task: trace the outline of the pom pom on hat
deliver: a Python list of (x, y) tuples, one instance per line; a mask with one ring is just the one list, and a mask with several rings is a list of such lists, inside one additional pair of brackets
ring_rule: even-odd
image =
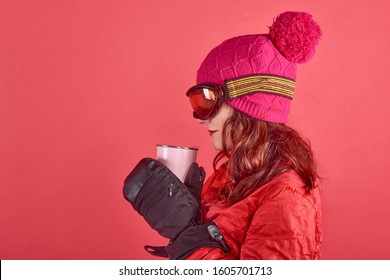
[(313, 20), (311, 15), (303, 12), (285, 12), (276, 17), (270, 29), (269, 34), (274, 45), (283, 56), (291, 62), (296, 63), (304, 63), (310, 60), (315, 55), (315, 48), (322, 34), (321, 30), (318, 24)]

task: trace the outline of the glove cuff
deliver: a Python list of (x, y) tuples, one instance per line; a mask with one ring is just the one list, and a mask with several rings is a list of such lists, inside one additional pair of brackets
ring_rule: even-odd
[(165, 246), (155, 246), (145, 245), (144, 248), (148, 253), (154, 256), (162, 257), (165, 258), (169, 258), (168, 254), (166, 250), (167, 247)]
[(165, 248), (171, 260), (177, 260), (184, 259), (192, 253), (198, 249), (204, 247), (212, 247), (219, 248), (225, 251), (225, 252), (229, 252), (229, 248), (224, 241), (222, 235), (217, 226), (212, 222), (207, 223), (187, 228), (174, 240)]

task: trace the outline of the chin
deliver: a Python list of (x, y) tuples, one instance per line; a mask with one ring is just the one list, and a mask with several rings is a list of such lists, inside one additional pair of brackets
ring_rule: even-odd
[(214, 143), (214, 146), (215, 150), (220, 151), (222, 151), (223, 150), (222, 145), (218, 143)]

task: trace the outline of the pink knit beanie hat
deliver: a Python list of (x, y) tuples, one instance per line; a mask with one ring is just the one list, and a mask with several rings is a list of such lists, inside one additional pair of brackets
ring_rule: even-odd
[(245, 35), (232, 38), (225, 41), (211, 51), (201, 65), (197, 74), (197, 83), (212, 83), (223, 85), (228, 81), (239, 81), (235, 86), (239, 91), (240, 87), (250, 87), (254, 76), (257, 84), (256, 92), (225, 101), (236, 109), (252, 117), (266, 121), (286, 124), (295, 87), (296, 71), (296, 63), (304, 63), (310, 60), (314, 55), (316, 46), (321, 36), (320, 26), (313, 20), (311, 15), (303, 12), (285, 12), (277, 16), (269, 30), (269, 34)]

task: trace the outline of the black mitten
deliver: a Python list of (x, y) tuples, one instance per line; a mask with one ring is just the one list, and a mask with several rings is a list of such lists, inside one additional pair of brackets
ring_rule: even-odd
[(198, 210), (198, 202), (184, 184), (164, 165), (159, 161), (149, 158), (143, 158), (125, 179), (123, 191), (124, 196), (132, 205), (137, 212), (144, 217), (147, 223), (161, 235), (172, 240), (190, 224), (191, 220), (195, 218)]
[(200, 200), (194, 196), (199, 197), (205, 174), (203, 168), (199, 168), (197, 164), (192, 166), (185, 181), (190, 185), (191, 192), (166, 166), (154, 159), (147, 158), (141, 160), (131, 173), (126, 177), (123, 193), (126, 199), (131, 203), (135, 210), (143, 216), (150, 226), (156, 230), (163, 236), (170, 239), (169, 245), (165, 247), (158, 247), (146, 246), (145, 248), (149, 253), (160, 256), (168, 257), (171, 259), (183, 259), (196, 249), (207, 246), (216, 247), (228, 251), (226, 244), (224, 243), (220, 232), (214, 223), (200, 224), (199, 218), (199, 212)]

